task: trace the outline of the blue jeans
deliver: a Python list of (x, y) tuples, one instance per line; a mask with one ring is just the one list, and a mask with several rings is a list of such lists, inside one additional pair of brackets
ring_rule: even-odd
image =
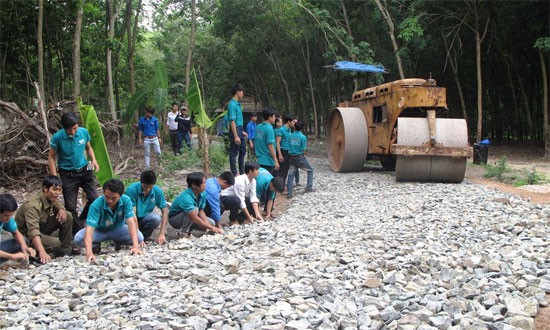
[(182, 147), (182, 143), (185, 139), (185, 142), (188, 148), (191, 149), (191, 140), (189, 131), (178, 131), (177, 134), (179, 149), (180, 152)]
[[(0, 241), (0, 250), (11, 254), (21, 251), (21, 247), (20, 246), (15, 240), (16, 239), (9, 239), (5, 240)], [(0, 264), (8, 260), (6, 259), (0, 259)]]
[[(230, 143), (229, 154), (229, 159), (231, 171), (235, 177), (239, 174), (244, 174), (244, 163), (246, 152), (247, 145), (246, 141), (243, 136), (242, 127), (236, 127), (237, 133), (241, 141), (240, 145), (235, 144), (234, 135), (230, 129), (229, 136)], [(238, 164), (239, 168), (237, 173), (236, 159), (238, 155)]]
[(160, 144), (157, 136), (154, 138), (144, 138), (143, 146), (144, 146), (145, 165), (148, 169), (150, 166), (150, 157), (151, 149), (152, 147), (154, 151), (159, 157), (161, 153)]
[[(124, 225), (118, 228), (108, 231), (104, 231), (97, 229), (94, 230), (92, 240), (92, 246), (99, 246), (101, 242), (105, 241), (110, 240), (121, 243), (125, 245), (133, 245), (131, 238), (128, 228), (128, 224), (124, 224)], [(85, 228), (77, 232), (74, 238), (74, 243), (80, 246), (84, 246)], [(141, 243), (144, 239), (143, 235), (138, 229), (137, 233), (138, 237), (138, 242)]]
[(139, 231), (144, 235), (142, 236), (146, 239), (151, 236), (155, 229), (160, 225), (161, 221), (161, 215), (153, 213), (151, 213), (146, 216), (140, 219), (138, 219)]
[(307, 171), (307, 181), (305, 189), (306, 192), (312, 190), (313, 180), (313, 169), (309, 163), (304, 155), (290, 156), (290, 167), (287, 179), (287, 194), (290, 198), (292, 195), (293, 187), (293, 183), (296, 173), (301, 169)]

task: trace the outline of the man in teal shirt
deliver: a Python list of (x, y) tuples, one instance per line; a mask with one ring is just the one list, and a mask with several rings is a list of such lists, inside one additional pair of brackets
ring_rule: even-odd
[[(156, 185), (157, 178), (155, 172), (151, 170), (145, 170), (140, 177), (140, 182), (132, 183), (126, 190), (126, 195), (130, 197), (137, 217), (139, 229), (142, 233), (145, 239), (149, 238), (156, 228), (160, 226), (160, 231), (157, 238), (157, 243), (164, 244), (166, 241), (165, 237), (166, 225), (168, 221), (168, 207), (165, 198), (164, 193), (160, 187)], [(161, 210), (162, 216), (153, 212), (156, 205)]]
[[(227, 118), (229, 126), (229, 139), (230, 143), (229, 154), (230, 169), (234, 176), (244, 173), (244, 163), (246, 152), (246, 147), (245, 138), (247, 137), (247, 133), (243, 131), (243, 117), (240, 102), (244, 95), (244, 87), (240, 84), (236, 84), (232, 89), (232, 93), (233, 95), (227, 107)], [(238, 159), (239, 173), (237, 170), (236, 159), (238, 155)]]
[(0, 264), (7, 260), (16, 260), (21, 261), (28, 260), (30, 256), (35, 258), (36, 251), (28, 246), (22, 234), (18, 230), (17, 224), (13, 217), (17, 209), (18, 205), (16, 199), (10, 194), (0, 194), (0, 235), (2, 235), (2, 231), (5, 230), (13, 235), (13, 239), (0, 240)]
[(256, 178), (256, 194), (261, 204), (265, 204), (264, 210), (265, 218), (266, 220), (271, 217), (271, 213), (276, 196), (276, 192), (283, 193), (284, 186), (284, 182), (283, 178), (279, 177), (275, 177), (264, 168), (260, 168), (258, 176)]
[(95, 260), (94, 252), (99, 254), (100, 248), (101, 241), (112, 240), (119, 244), (132, 245), (130, 252), (133, 254), (143, 254), (139, 245), (143, 240), (143, 234), (137, 229), (135, 217), (132, 208), (133, 206), (130, 197), (124, 194), (124, 184), (119, 179), (109, 179), (103, 186), (104, 195), (96, 199), (91, 205), (86, 222), (86, 227), (78, 232), (74, 238), (74, 242), (80, 246), (84, 245), (86, 252), (86, 260), (91, 261)]
[(257, 160), (260, 166), (266, 169), (271, 173), (275, 170), (279, 170), (279, 163), (276, 156), (275, 149), (275, 135), (273, 127), (275, 120), (275, 112), (271, 109), (264, 109), (262, 115), (264, 120), (261, 124), (257, 125), (255, 140), (255, 152)]
[(205, 192), (206, 186), (206, 178), (204, 174), (200, 172), (189, 173), (186, 179), (189, 188), (182, 192), (173, 202), (170, 208), (169, 215), (169, 222), (172, 227), (180, 230), (183, 235), (188, 235), (192, 229), (207, 230), (220, 234), (222, 233), (222, 229), (217, 227), (214, 220), (207, 217), (204, 211), (207, 197)]
[[(99, 166), (96, 160), (95, 155), (91, 146), (91, 138), (88, 131), (78, 125), (78, 116), (74, 113), (64, 113), (60, 120), (63, 128), (54, 134), (51, 139), (48, 160), (49, 173), (54, 176), (59, 175), (63, 183), (62, 187), (65, 209), (73, 215), (73, 227), (72, 231), (73, 235), (83, 227), (83, 223), (86, 218), (89, 207), (93, 201), (97, 198), (97, 183), (95, 179), (94, 172), (99, 171)], [(79, 219), (77, 211), (77, 200), (79, 188), (82, 188), (86, 195), (87, 203), (82, 212)], [(89, 168), (85, 154), (87, 154), (91, 163)], [(56, 157), (57, 159), (57, 169), (56, 166)]]
[(297, 121), (295, 124), (295, 132), (290, 135), (289, 144), (290, 168), (287, 180), (287, 197), (292, 198), (294, 177), (299, 169), (305, 170), (307, 173), (307, 180), (305, 192), (313, 192), (313, 169), (304, 154), (307, 148), (307, 137), (302, 133), (303, 125), (304, 125), (302, 121)]

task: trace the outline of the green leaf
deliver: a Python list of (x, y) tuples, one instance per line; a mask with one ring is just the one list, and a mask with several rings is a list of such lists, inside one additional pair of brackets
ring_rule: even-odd
[(166, 68), (163, 62), (163, 61), (157, 59), (157, 60), (154, 61), (155, 72), (155, 76), (157, 84), (156, 88), (157, 87), (167, 89), (168, 87), (168, 76), (166, 70)]
[(115, 177), (110, 160), (108, 151), (98, 118), (93, 106), (88, 105), (84, 105), (79, 101), (79, 108), (83, 124), (83, 125), (88, 131), (91, 137), (91, 141), (90, 143), (95, 155), (96, 160), (100, 168), (99, 172), (95, 172), (96, 177), (101, 185), (102, 185), (108, 180)]
[(147, 99), (147, 98), (151, 91), (148, 89), (143, 89), (134, 94), (128, 102), (126, 109), (123, 113), (122, 118), (123, 122), (127, 122), (131, 120), (135, 112), (138, 111), (139, 116), (139, 110), (143, 108)]
[(198, 127), (208, 128), (212, 126), (212, 122), (208, 116), (205, 110), (203, 105), (201, 93), (197, 79), (195, 70), (193, 69), (191, 76), (191, 80), (189, 88), (186, 97), (189, 107), (190, 113), (195, 115), (194, 120)]

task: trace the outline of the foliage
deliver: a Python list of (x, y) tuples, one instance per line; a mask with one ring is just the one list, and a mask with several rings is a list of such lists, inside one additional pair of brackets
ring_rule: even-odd
[(533, 170), (526, 170), (524, 171), (525, 177), (523, 178), (518, 179), (514, 184), (516, 186), (533, 185), (544, 184), (549, 182), (548, 178), (544, 175), (544, 173), (537, 172), (535, 168), (531, 169)]
[(189, 106), (190, 113), (194, 118), (195, 123), (200, 127), (207, 129), (212, 126), (212, 122), (209, 118), (204, 109), (201, 95), (201, 91), (198, 83), (196, 74), (194, 68), (191, 73), (191, 80), (190, 85), (188, 91), (186, 95), (187, 102)]
[(505, 156), (501, 158), (500, 158), (496, 165), (486, 165), (486, 170), (485, 177), (490, 178), (496, 177), (501, 182), (503, 178), (503, 174), (507, 172), (511, 172), (507, 165), (507, 157)]

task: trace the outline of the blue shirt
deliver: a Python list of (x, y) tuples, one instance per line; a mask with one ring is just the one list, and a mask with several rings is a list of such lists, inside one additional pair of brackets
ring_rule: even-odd
[(86, 225), (102, 231), (108, 231), (116, 229), (122, 226), (128, 218), (133, 218), (134, 214), (132, 208), (133, 206), (131, 200), (127, 195), (123, 194), (118, 202), (114, 211), (108, 206), (104, 196), (97, 198), (90, 206), (86, 221)]
[(238, 127), (242, 127), (243, 125), (243, 119), (242, 110), (241, 106), (239, 102), (232, 98), (229, 103), (227, 108), (227, 112), (228, 124), (229, 124), (229, 126), (231, 121), (235, 121), (236, 126)]
[(50, 142), (50, 146), (57, 154), (58, 167), (63, 170), (71, 171), (80, 169), (87, 165), (88, 162), (85, 156), (86, 144), (91, 141), (89, 133), (85, 128), (78, 127), (74, 136), (69, 136), (65, 129), (61, 129), (53, 135)]
[(149, 119), (148, 120), (146, 116), (140, 118), (139, 123), (139, 129), (145, 137), (146, 136), (157, 136), (157, 132), (159, 129), (159, 124), (158, 119), (154, 116), (153, 116)]
[(164, 194), (162, 190), (159, 186), (155, 185), (153, 187), (147, 196), (144, 195), (141, 182), (135, 182), (128, 186), (125, 193), (131, 200), (134, 208), (136, 206), (136, 214), (139, 220), (150, 214), (154, 210), (155, 206), (162, 210), (167, 206)]
[(257, 158), (257, 162), (261, 165), (270, 166), (275, 166), (275, 161), (271, 155), (268, 145), (275, 145), (275, 136), (272, 124), (265, 122), (263, 122), (257, 126), (256, 133), (254, 149), (255, 149), (255, 154)]
[(0, 220), (0, 232), (1, 234), (2, 230), (6, 230), (7, 232), (14, 233), (17, 229), (17, 224), (14, 219), (14, 217), (12, 217), (6, 222), (1, 222)]
[(289, 154), (292, 155), (299, 155), (304, 154), (304, 153), (307, 148), (307, 137), (300, 131), (296, 131), (290, 135), (289, 144)]
[(290, 134), (291, 134), (290, 130), (287, 126), (283, 125), (283, 126), (276, 130), (276, 136), (281, 137), (280, 144), (281, 151), (282, 150), (287, 150), (288, 152), (289, 146), (289, 142)]
[(206, 200), (211, 210), (211, 218), (218, 223), (221, 219), (220, 210), (220, 193), (222, 190), (221, 186), (220, 186), (217, 178), (210, 178), (206, 180), (206, 187), (205, 191), (206, 195)]
[(269, 199), (274, 200), (276, 196), (275, 192), (270, 191), (270, 184), (273, 178), (273, 174), (272, 176), (265, 168), (261, 168), (260, 167), (258, 176), (256, 178), (256, 194), (259, 199), (260, 199), (263, 194), (267, 192), (268, 196)]
[(256, 123), (252, 121), (249, 121), (246, 127), (246, 131), (248, 135), (248, 139), (250, 140), (254, 140), (255, 139), (256, 129)]
[(195, 195), (192, 188), (188, 188), (179, 195), (175, 199), (170, 207), (169, 216), (170, 217), (182, 212), (188, 213), (196, 210), (197, 212), (201, 209), (204, 210), (206, 203), (206, 192), (199, 193), (198, 199)]

